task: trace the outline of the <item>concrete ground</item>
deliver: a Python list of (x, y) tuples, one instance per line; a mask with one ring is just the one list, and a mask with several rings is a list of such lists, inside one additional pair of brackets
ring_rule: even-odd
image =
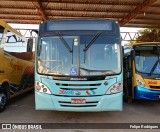
[[(36, 111), (35, 109), (34, 94), (30, 92), (25, 95), (12, 99), (9, 104), (6, 108), (4, 112), (0, 113), (0, 123), (160, 123), (160, 101), (136, 101), (131, 104), (124, 103), (124, 107), (123, 112), (81, 112), (83, 113), (77, 112), (68, 112), (48, 111)], [(77, 132), (81, 132), (86, 131), (83, 129), (81, 130), (70, 130), (72, 131)], [(95, 131), (100, 132), (103, 130), (102, 129), (100, 130), (95, 130)], [(86, 130), (88, 131), (92, 131), (94, 130)], [(64, 130), (66, 131), (64, 132), (69, 131), (69, 130)], [(146, 132), (148, 131), (149, 132), (149, 130), (145, 130)], [(111, 130), (109, 131), (113, 131), (115, 130)], [(54, 131), (56, 131), (55, 128)], [(56, 130), (59, 131), (61, 130)]]

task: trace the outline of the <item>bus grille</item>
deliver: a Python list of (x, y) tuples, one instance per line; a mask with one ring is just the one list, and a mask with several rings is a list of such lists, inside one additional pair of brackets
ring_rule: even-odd
[(59, 89), (66, 90), (96, 90), (98, 88), (61, 88)]
[(98, 105), (98, 101), (87, 102), (84, 104), (73, 104), (70, 102), (63, 101), (59, 101), (61, 107), (96, 107)]
[(56, 85), (61, 86), (100, 86), (101, 84), (102, 83), (90, 84), (66, 84), (62, 83), (64, 84), (60, 83), (56, 83)]
[[(73, 84), (61, 83), (57, 83), (55, 84), (60, 87), (58, 88), (61, 90), (71, 90), (77, 92), (75, 91), (79, 91), (81, 93), (82, 91), (82, 94), (80, 95), (76, 94), (78, 95), (75, 95), (75, 96), (79, 95), (77, 96), (89, 96), (87, 95), (86, 95), (86, 91), (92, 91), (93, 93), (89, 95), (91, 96), (96, 95), (94, 91), (101, 85), (101, 83), (97, 83), (91, 84), (87, 83), (89, 84)], [(65, 95), (60, 95), (63, 96)], [(69, 96), (71, 96), (70, 94)]]
[(160, 86), (150, 86), (150, 88), (155, 89), (160, 89)]

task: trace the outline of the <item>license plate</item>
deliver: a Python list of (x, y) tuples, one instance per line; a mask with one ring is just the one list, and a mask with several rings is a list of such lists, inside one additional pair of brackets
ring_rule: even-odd
[(85, 104), (86, 102), (86, 100), (84, 99), (71, 99), (71, 103), (74, 104)]

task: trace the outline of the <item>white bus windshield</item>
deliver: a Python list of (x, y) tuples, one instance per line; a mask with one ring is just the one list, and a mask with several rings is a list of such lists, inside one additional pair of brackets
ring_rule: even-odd
[(115, 36), (110, 36), (98, 34), (92, 35), (77, 35), (61, 36), (61, 33), (60, 35), (54, 36), (47, 36), (41, 37), (40, 41), (41, 41), (39, 46), (38, 67), (38, 72), (42, 74), (56, 75), (69, 76), (94, 76), (107, 75), (111, 74), (111, 75), (120, 73), (121, 69), (120, 62), (121, 61), (120, 56), (120, 44), (117, 44)]

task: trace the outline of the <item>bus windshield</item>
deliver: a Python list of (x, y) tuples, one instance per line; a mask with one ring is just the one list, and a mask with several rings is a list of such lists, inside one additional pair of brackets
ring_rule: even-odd
[(136, 46), (135, 51), (136, 56), (135, 57), (135, 62), (137, 71), (140, 72), (150, 74), (160, 74), (160, 61), (159, 59), (160, 55), (159, 51), (160, 53), (160, 45), (144, 45), (140, 46)]
[(120, 62), (121, 61), (120, 56), (120, 44), (118, 44), (117, 40), (114, 35), (107, 35), (103, 33), (99, 32), (97, 32), (93, 34), (87, 34), (85, 30), (85, 34), (78, 34), (78, 31), (74, 31), (72, 35), (71, 30), (69, 35), (63, 35), (65, 34), (59, 32), (58, 35), (49, 35), (41, 36), (39, 44), (38, 63), (38, 72), (42, 74), (54, 75), (69, 76), (90, 76), (111, 75), (120, 73), (121, 69)]

